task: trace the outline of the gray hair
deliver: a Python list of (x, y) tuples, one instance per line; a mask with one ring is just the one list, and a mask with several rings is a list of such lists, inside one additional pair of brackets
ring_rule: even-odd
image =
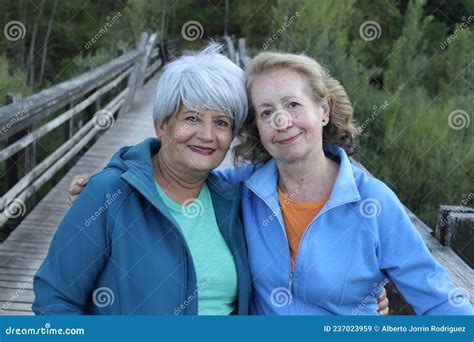
[(178, 112), (181, 105), (198, 112), (204, 109), (222, 111), (233, 119), (233, 134), (236, 135), (245, 120), (248, 110), (248, 100), (245, 85), (245, 72), (225, 56), (219, 53), (222, 47), (216, 43), (211, 43), (208, 47), (196, 54), (183, 56), (176, 60), (166, 65), (157, 85), (154, 102), (153, 121), (164, 121)]

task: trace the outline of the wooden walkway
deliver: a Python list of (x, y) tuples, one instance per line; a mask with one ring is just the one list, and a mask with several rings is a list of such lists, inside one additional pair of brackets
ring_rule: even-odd
[(140, 90), (136, 94), (131, 110), (118, 118), (110, 129), (106, 131), (65, 176), (41, 201), (0, 246), (0, 315), (32, 315), (31, 306), (34, 299), (34, 294), (32, 288), (32, 278), (46, 256), (52, 237), (60, 222), (68, 209), (67, 200), (67, 194), (69, 183), (74, 175), (87, 172), (92, 172), (102, 169), (117, 149), (122, 146), (135, 144), (148, 137), (155, 136), (152, 123), (152, 105), (155, 86), (159, 75), (156, 75)]

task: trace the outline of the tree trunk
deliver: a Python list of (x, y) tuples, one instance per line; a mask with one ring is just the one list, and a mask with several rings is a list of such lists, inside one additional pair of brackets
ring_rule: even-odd
[(29, 57), (27, 62), (28, 64), (28, 83), (30, 87), (34, 92), (35, 90), (34, 67), (34, 51), (39, 23), (42, 13), (44, 4), (44, 0), (40, 3), (39, 10), (39, 12), (35, 19), (33, 29), (29, 52)]
[(40, 71), (39, 80), (38, 84), (41, 86), (43, 85), (44, 73), (47, 57), (47, 53), (49, 38), (51, 33), (54, 20), (54, 17), (56, 13), (57, 6), (58, 0), (54, 0), (53, 8), (50, 17), (48, 24), (48, 27), (45, 36), (43, 44), (42, 54), (42, 58)]

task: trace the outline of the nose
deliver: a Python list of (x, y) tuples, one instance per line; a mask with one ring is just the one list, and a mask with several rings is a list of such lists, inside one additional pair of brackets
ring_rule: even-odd
[(201, 126), (200, 124), (200, 128), (197, 133), (197, 137), (202, 140), (208, 142), (212, 142), (213, 140), (214, 133), (213, 132), (212, 120), (203, 120), (203, 122)]
[(273, 117), (272, 120), (272, 125), (276, 130), (281, 131), (285, 131), (290, 128), (293, 127), (293, 122), (292, 117), (288, 112), (283, 110), (280, 110), (275, 112)]

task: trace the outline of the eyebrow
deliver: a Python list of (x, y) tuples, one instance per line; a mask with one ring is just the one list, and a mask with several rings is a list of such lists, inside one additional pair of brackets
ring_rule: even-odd
[[(301, 100), (301, 98), (295, 95), (290, 95), (282, 98), (283, 101), (287, 101), (287, 100), (295, 98), (296, 99)], [(272, 107), (272, 104), (271, 104), (267, 102), (257, 105), (257, 109), (259, 107)]]

